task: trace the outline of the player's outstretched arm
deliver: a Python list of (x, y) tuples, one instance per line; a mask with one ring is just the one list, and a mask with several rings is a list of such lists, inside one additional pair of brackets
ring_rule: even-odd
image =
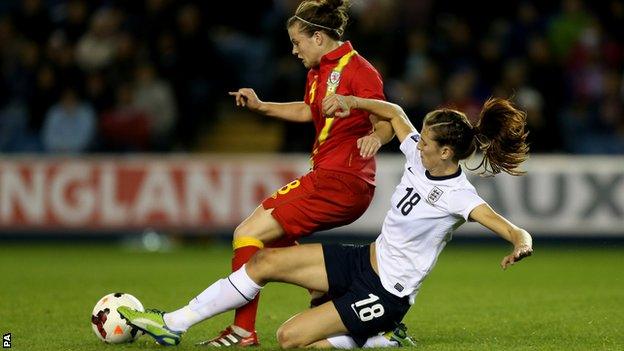
[(278, 103), (272, 102), (265, 102), (259, 99), (254, 90), (250, 88), (242, 88), (234, 92), (229, 92), (229, 96), (234, 96), (236, 105), (241, 107), (245, 107), (252, 111), (268, 116), (295, 122), (305, 122), (312, 121), (312, 113), (308, 105), (301, 101), (299, 102)]
[(512, 253), (504, 257), (500, 264), (503, 269), (505, 269), (516, 262), (521, 260), (525, 257), (531, 256), (533, 252), (532, 241), (531, 235), (525, 230), (518, 227), (491, 209), (490, 205), (482, 204), (473, 209), (470, 214), (470, 218), (481, 224), (494, 232), (514, 245)]
[(403, 110), (399, 105), (380, 100), (363, 98), (354, 96), (345, 96), (333, 94), (324, 98), (323, 103), (323, 112), (328, 115), (333, 115), (340, 118), (349, 117), (351, 109), (360, 109), (375, 115), (380, 119), (390, 121), (393, 129), (401, 143), (408, 135), (416, 130)]
[(386, 120), (381, 120), (371, 113), (369, 117), (374, 128), (373, 132), (370, 134), (360, 138), (357, 141), (357, 146), (360, 151), (360, 155), (365, 158), (372, 157), (377, 153), (381, 146), (387, 144), (395, 135), (394, 131), (390, 122)]

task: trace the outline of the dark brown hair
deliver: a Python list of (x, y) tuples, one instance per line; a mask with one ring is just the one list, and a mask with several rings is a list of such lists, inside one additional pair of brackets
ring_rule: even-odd
[(300, 29), (310, 37), (316, 31), (323, 31), (331, 38), (335, 40), (340, 40), (343, 34), (348, 20), (348, 15), (347, 11), (349, 6), (349, 0), (306, 0), (301, 3), (296, 10), (294, 15), (287, 20), (287, 29), (296, 23), (300, 23)]
[(450, 109), (440, 109), (428, 113), (423, 124), (433, 132), (432, 139), (440, 146), (449, 146), (454, 152), (453, 160), (457, 161), (469, 158), (478, 148), (483, 154), (483, 158), (473, 170), (483, 167), (481, 174), (506, 172), (511, 175), (521, 175), (525, 173), (516, 169), (527, 158), (529, 149), (526, 140), (528, 134), (525, 130), (526, 122), (526, 113), (516, 108), (507, 99), (490, 98), (485, 103), (480, 113), (477, 125), (473, 127), (464, 113)]

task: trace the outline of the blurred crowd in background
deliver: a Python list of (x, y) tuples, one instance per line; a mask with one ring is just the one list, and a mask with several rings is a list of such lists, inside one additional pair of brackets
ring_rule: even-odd
[[(197, 142), (217, 120), (224, 121), (236, 107), (226, 92), (244, 86), (255, 88), (261, 99), (273, 101), (302, 101), (306, 72), (300, 61), (293, 57), (285, 23), (300, 1), (296, 0), (212, 1), (140, 0), (14, 0), (0, 3), (0, 153), (168, 152), (200, 152)], [(387, 99), (403, 106), (417, 126), (428, 111), (444, 105), (463, 110), (474, 121), (484, 100), (491, 96), (509, 97), (527, 112), (532, 152), (590, 154), (624, 154), (624, 0), (506, 1), (498, 7), (484, 8), (479, 2), (420, 0), (353, 0), (345, 38), (383, 74)], [(313, 135), (312, 125), (285, 124), (282, 147), (283, 152), (310, 152)]]

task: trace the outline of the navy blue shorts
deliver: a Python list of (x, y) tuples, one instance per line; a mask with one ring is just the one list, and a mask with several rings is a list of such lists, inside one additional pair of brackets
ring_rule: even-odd
[(379, 277), (373, 269), (370, 262), (370, 245), (323, 245), (323, 251), (329, 286), (328, 294), (335, 306), (350, 335), (361, 348), (368, 338), (382, 332), (392, 330), (400, 323), (410, 306), (408, 297), (399, 297), (388, 292), (383, 286)]

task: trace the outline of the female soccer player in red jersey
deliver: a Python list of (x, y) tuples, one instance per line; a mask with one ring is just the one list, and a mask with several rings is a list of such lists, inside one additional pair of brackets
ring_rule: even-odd
[[(366, 111), (355, 111), (351, 119), (336, 119), (322, 112), (322, 99), (334, 93), (384, 100), (382, 79), (376, 69), (354, 50), (350, 42), (340, 41), (347, 21), (348, 0), (309, 0), (301, 3), (292, 17), (287, 22), (288, 32), (293, 46), (292, 52), (309, 70), (307, 78), (304, 101), (284, 103), (263, 102), (259, 99), (253, 89), (243, 88), (229, 94), (235, 97), (236, 104), (267, 116), (298, 122), (313, 122), (316, 130), (316, 137), (311, 156), (312, 168), (310, 172), (284, 186), (262, 202), (234, 231), (232, 268), (235, 272), (256, 252), (266, 246), (291, 246), (296, 239), (315, 232), (349, 224), (361, 216), (370, 204), (374, 193), (375, 161), (373, 157), (381, 145), (391, 140), (394, 134), (388, 121), (378, 121)], [(211, 341), (222, 339), (234, 346), (252, 346), (258, 344), (255, 326), (258, 297), (253, 302), (237, 310), (234, 323)]]

